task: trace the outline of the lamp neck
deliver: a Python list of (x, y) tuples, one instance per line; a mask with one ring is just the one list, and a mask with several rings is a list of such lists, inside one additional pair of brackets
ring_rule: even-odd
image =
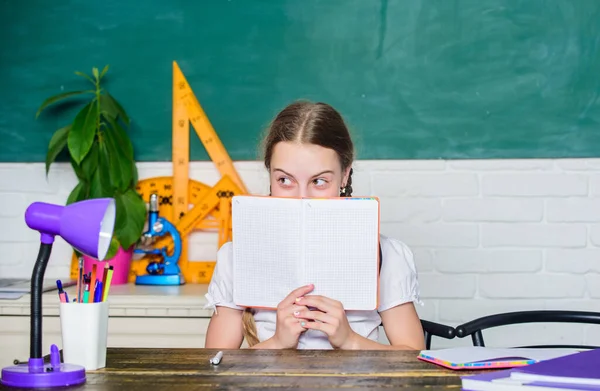
[(30, 358), (37, 359), (42, 358), (42, 296), (44, 275), (51, 251), (52, 247), (52, 243), (46, 243), (42, 242), (39, 250), (37, 259), (33, 269), (31, 283), (30, 338)]
[(41, 240), (40, 238), (41, 243), (50, 245), (53, 244), (55, 237), (54, 235), (42, 232), (41, 235)]

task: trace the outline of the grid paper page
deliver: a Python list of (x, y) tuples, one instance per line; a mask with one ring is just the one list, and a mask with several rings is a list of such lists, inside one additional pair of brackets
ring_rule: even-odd
[(297, 278), (300, 258), (300, 230), (301, 204), (298, 199), (288, 199), (268, 197), (237, 196), (232, 199), (233, 272), (233, 300), (238, 306), (275, 308), (293, 289), (299, 287)]
[(304, 279), (301, 283), (315, 283), (314, 294), (324, 295), (341, 302), (346, 310), (372, 310), (377, 308), (378, 282), (379, 206), (377, 199), (316, 199), (304, 201), (305, 242)]

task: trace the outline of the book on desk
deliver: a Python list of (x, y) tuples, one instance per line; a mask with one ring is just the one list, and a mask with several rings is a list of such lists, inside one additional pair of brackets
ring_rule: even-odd
[(463, 390), (478, 391), (495, 391), (528, 390), (532, 391), (553, 390), (575, 390), (600, 391), (600, 349), (593, 349), (546, 360), (530, 365), (503, 370), (484, 373), (472, 376), (461, 377)]

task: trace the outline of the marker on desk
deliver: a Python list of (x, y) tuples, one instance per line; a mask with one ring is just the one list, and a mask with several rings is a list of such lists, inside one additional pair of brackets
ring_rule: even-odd
[(210, 359), (210, 363), (214, 365), (219, 365), (222, 359), (223, 353), (222, 351), (219, 351), (214, 357)]
[(59, 298), (61, 303), (69, 302), (68, 301), (68, 297), (66, 296), (66, 292), (64, 292), (61, 280), (57, 280), (56, 282), (59, 293)]

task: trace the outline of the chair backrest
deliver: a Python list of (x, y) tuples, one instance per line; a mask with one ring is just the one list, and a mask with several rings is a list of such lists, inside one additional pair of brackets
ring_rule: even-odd
[(453, 327), (446, 325), (425, 320), (421, 319), (421, 324), (423, 328), (426, 348), (427, 350), (431, 349), (431, 344), (432, 336), (436, 336), (441, 337), (447, 339), (451, 339), (455, 338), (456, 334), (455, 330)]
[[(458, 326), (455, 328), (456, 336), (460, 338), (471, 336), (474, 346), (485, 346), (482, 330), (496, 327), (519, 324), (530, 323), (575, 323), (596, 324), (600, 325), (600, 313), (595, 312), (577, 311), (545, 310), (538, 310), (534, 311), (525, 311), (501, 313), (478, 318)], [(546, 345), (527, 346), (525, 347), (550, 348), (570, 348), (581, 349), (598, 348), (593, 346), (579, 345), (561, 345), (550, 344)]]

